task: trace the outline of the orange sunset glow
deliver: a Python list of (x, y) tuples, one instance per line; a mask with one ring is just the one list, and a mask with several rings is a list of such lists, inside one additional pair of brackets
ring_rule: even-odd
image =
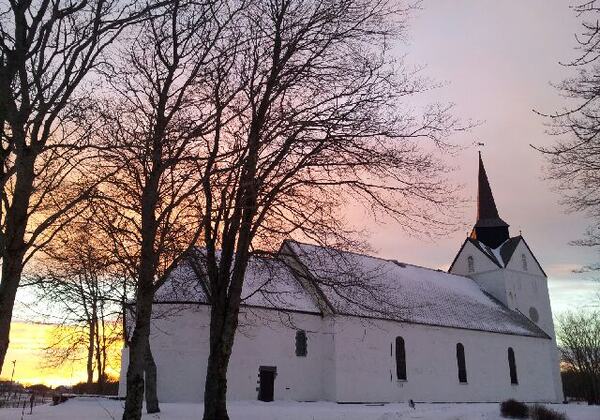
[[(5, 365), (2, 371), (2, 379), (10, 380), (13, 367), (12, 361), (16, 361), (14, 375), (14, 380), (23, 384), (43, 384), (54, 387), (61, 385), (70, 385), (86, 381), (87, 376), (86, 372), (85, 355), (82, 350), (81, 355), (74, 355), (79, 361), (66, 363), (62, 366), (55, 368), (47, 366), (45, 348), (53, 343), (53, 336), (58, 326), (52, 324), (13, 322), (11, 327), (9, 348), (6, 357)], [(110, 352), (111, 359), (107, 367), (107, 373), (113, 377), (118, 377), (119, 373), (118, 369), (120, 362), (119, 357), (121, 344), (117, 343)]]

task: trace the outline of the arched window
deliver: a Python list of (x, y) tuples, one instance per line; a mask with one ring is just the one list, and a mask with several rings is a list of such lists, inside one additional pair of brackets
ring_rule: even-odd
[(528, 271), (528, 264), (526, 255), (523, 253), (521, 256), (522, 263), (522, 267), (523, 271)]
[(307, 337), (306, 332), (302, 330), (298, 330), (297, 332), (296, 330), (295, 343), (295, 348), (296, 356), (301, 357), (306, 357), (307, 355)]
[(474, 259), (472, 256), (468, 256), (467, 261), (468, 267), (468, 271), (469, 273), (473, 273), (475, 270), (474, 263)]
[(510, 346), (508, 349), (508, 359), (510, 375), (511, 384), (518, 384), (517, 370), (516, 366), (515, 357), (513, 349)]
[(395, 344), (396, 367), (397, 379), (400, 380), (407, 380), (406, 366), (406, 362), (405, 345), (404, 341), (402, 337), (396, 337)]
[(464, 347), (461, 342), (456, 345), (456, 353), (458, 369), (458, 377), (460, 383), (467, 383), (467, 375), (465, 358)]

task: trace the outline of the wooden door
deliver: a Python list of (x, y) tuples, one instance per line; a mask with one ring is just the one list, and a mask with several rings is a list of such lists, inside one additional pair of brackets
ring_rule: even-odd
[(276, 367), (268, 366), (261, 366), (259, 369), (259, 392), (258, 399), (262, 401), (269, 402), (274, 401), (274, 382), (276, 374)]

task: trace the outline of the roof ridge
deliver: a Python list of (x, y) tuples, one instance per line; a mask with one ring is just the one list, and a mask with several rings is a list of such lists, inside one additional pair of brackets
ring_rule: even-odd
[(391, 260), (379, 256), (367, 254), (362, 254), (356, 251), (344, 250), (334, 247), (329, 246), (325, 246), (317, 244), (313, 244), (305, 242), (298, 241), (293, 239), (285, 239), (284, 242), (293, 242), (300, 245), (305, 245), (317, 247), (322, 249), (326, 249), (342, 253), (347, 253), (355, 255), (373, 258), (386, 261), (391, 261)]
[(397, 265), (411, 266), (417, 268), (436, 272), (446, 274), (450, 276), (464, 278), (464, 276), (457, 275), (446, 271), (445, 270), (428, 267), (396, 260), (397, 259), (391, 258), (386, 258), (374, 255), (366, 254), (362, 254), (358, 252), (352, 251), (347, 251), (336, 248), (302, 242), (295, 240), (291, 239), (287, 239), (284, 241), (294, 242), (300, 245), (305, 245), (317, 247), (323, 249), (329, 249), (338, 252), (342, 253), (346, 253), (363, 257), (366, 257), (393, 263)]

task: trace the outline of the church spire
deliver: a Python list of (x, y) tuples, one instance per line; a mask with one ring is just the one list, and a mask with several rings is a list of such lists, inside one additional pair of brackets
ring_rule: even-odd
[(471, 238), (475, 239), (492, 248), (496, 248), (509, 238), (508, 224), (502, 220), (499, 216), (485, 169), (481, 156), (481, 152), (479, 152), (478, 196), (477, 207), (477, 218), (476, 223), (471, 234)]
[(499, 219), (499, 216), (485, 169), (481, 156), (481, 152), (479, 152), (479, 162), (478, 185), (477, 219), (478, 222), (483, 219)]

